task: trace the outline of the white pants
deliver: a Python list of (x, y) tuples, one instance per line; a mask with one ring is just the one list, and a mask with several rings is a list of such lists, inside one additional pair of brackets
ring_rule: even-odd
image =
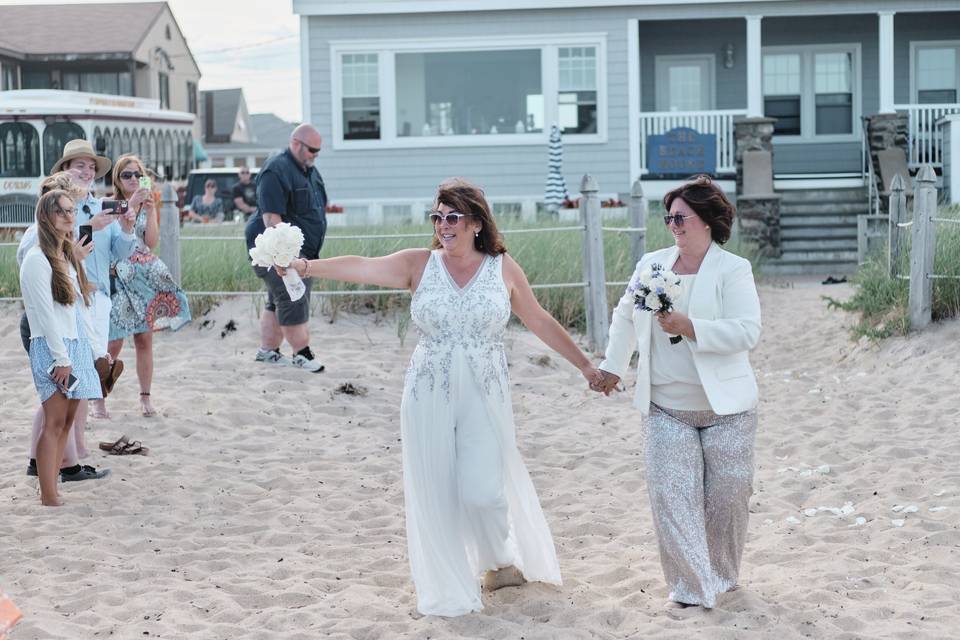
[(94, 343), (91, 345), (94, 353), (98, 356), (107, 353), (107, 348), (110, 329), (110, 320), (112, 305), (112, 301), (110, 296), (98, 290), (93, 294), (93, 302), (90, 308), (91, 320), (95, 331)]

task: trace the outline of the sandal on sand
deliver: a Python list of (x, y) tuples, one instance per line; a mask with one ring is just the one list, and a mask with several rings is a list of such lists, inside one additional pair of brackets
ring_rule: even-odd
[(149, 449), (145, 447), (143, 447), (140, 441), (134, 441), (126, 444), (116, 455), (148, 455)]
[(102, 450), (115, 455), (120, 455), (120, 451), (130, 443), (126, 435), (122, 435), (119, 439), (114, 442), (100, 442), (98, 447)]

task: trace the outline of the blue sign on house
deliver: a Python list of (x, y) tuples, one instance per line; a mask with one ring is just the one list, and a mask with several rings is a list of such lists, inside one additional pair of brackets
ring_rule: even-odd
[(691, 128), (675, 128), (662, 135), (651, 135), (647, 137), (647, 165), (649, 173), (656, 175), (674, 176), (686, 176), (699, 173), (716, 174), (716, 147), (717, 143), (715, 134), (702, 134)]

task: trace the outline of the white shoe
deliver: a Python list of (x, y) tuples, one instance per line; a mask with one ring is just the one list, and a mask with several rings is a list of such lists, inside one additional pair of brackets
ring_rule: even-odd
[(255, 359), (255, 361), (273, 364), (289, 364), (291, 363), (290, 359), (285, 356), (278, 350), (270, 350), (258, 349)]
[(301, 368), (311, 372), (317, 373), (322, 372), (325, 368), (314, 355), (310, 349), (306, 347), (307, 355), (305, 355), (298, 353), (293, 356), (291, 363), (292, 366)]

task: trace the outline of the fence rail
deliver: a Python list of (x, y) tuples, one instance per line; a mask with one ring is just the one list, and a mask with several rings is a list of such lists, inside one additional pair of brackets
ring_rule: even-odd
[(640, 113), (640, 142), (641, 146), (640, 161), (641, 172), (646, 174), (648, 170), (647, 155), (648, 151), (647, 138), (651, 135), (661, 135), (675, 128), (682, 127), (692, 128), (702, 134), (712, 134), (716, 136), (716, 173), (736, 173), (735, 157), (736, 143), (734, 128), (735, 119), (746, 115), (746, 110), (714, 110), (705, 111), (646, 112)]

